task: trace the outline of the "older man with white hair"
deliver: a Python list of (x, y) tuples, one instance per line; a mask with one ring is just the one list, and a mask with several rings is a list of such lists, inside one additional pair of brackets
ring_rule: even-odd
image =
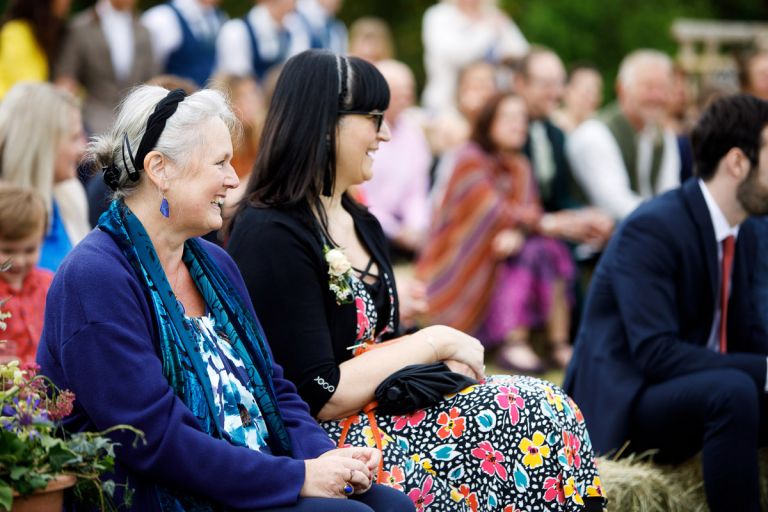
[(617, 80), (618, 102), (608, 107), (595, 118), (582, 123), (568, 138), (567, 149), (575, 176), (592, 203), (620, 221), (634, 210), (643, 200), (678, 186), (680, 179), (680, 155), (675, 134), (663, 126), (672, 79), (672, 62), (668, 56), (656, 50), (641, 49), (628, 54), (622, 62)]

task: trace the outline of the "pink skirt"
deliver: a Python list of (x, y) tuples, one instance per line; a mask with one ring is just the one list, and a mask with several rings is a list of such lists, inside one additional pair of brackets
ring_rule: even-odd
[(501, 262), (496, 284), (488, 308), (486, 318), (478, 334), (483, 343), (488, 347), (501, 343), (510, 332), (519, 328), (535, 328), (542, 327), (549, 317), (552, 301), (554, 284), (558, 281), (565, 281), (566, 290), (570, 290), (575, 273), (575, 269), (572, 257), (566, 245), (557, 239), (539, 236), (530, 236), (518, 254)]

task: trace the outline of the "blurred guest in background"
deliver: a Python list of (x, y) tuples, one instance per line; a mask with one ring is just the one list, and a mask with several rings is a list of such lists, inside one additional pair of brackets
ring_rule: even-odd
[(424, 107), (436, 113), (456, 107), (456, 86), (460, 70), (470, 63), (482, 59), (495, 63), (506, 57), (522, 57), (528, 49), (528, 43), (513, 21), (496, 6), (495, 0), (443, 0), (427, 9), (423, 19), (422, 36), (424, 47), (424, 61), (427, 80), (422, 99)]
[(339, 54), (346, 54), (348, 45), (348, 34), (345, 24), (340, 20), (336, 16), (342, 5), (343, 0), (297, 0), (295, 15), (309, 35), (311, 43), (311, 48), (320, 49), (328, 49)]
[(137, 0), (99, 0), (96, 5), (80, 13), (70, 22), (61, 54), (55, 68), (55, 81), (75, 94), (80, 86), (84, 89), (83, 117), (86, 130), (91, 133), (102, 133), (111, 126), (117, 105), (131, 87), (144, 82), (157, 74), (158, 70), (155, 61), (149, 32), (140, 22), (134, 10)]
[(750, 94), (762, 99), (768, 99), (768, 49), (748, 51), (738, 59), (740, 84), (743, 92)]
[[(218, 75), (212, 80), (211, 87), (221, 92), (229, 99), (234, 113), (242, 125), (242, 136), (235, 147), (231, 163), (241, 182), (246, 183), (250, 175), (257, 156), (264, 121), (266, 114), (266, 105), (262, 90), (254, 78), (250, 76)], [(231, 208), (241, 199), (244, 187), (238, 187), (228, 193), (223, 213), (225, 220), (229, 217)]]
[(457, 110), (446, 111), (431, 119), (427, 128), (427, 133), (435, 158), (431, 179), (430, 201), (433, 209), (440, 205), (447, 184), (455, 167), (457, 150), (465, 144), (469, 137), (471, 129), (481, 111), (487, 103), (498, 91), (496, 79), (496, 67), (484, 61), (476, 61), (468, 65), (459, 72), (457, 91)]
[(150, 32), (155, 58), (159, 69), (164, 73), (175, 75), (194, 81), (198, 86), (203, 86), (215, 70), (216, 64), (216, 39), (226, 16), (217, 6), (221, 0), (172, 0), (147, 10), (141, 18), (142, 22)]
[(429, 323), (440, 323), (475, 334), (488, 346), (502, 345), (496, 363), (507, 369), (532, 373), (544, 371), (544, 364), (529, 346), (531, 329), (544, 327), (552, 348), (563, 352), (555, 357), (558, 364), (567, 363), (570, 322), (570, 308), (567, 291), (574, 274), (574, 267), (567, 246), (550, 236), (548, 223), (544, 223), (537, 185), (528, 160), (522, 152), (527, 136), (527, 114), (524, 100), (511, 93), (503, 93), (488, 103), (476, 122), (470, 142), (460, 151), (443, 200), (436, 211), (428, 240), (417, 265), (416, 276), (427, 284), (428, 316)]
[[(596, 209), (582, 209), (581, 192), (573, 177), (569, 160), (565, 150), (566, 136), (550, 119), (558, 105), (562, 95), (565, 77), (565, 70), (561, 60), (552, 50), (542, 47), (534, 47), (521, 62), (516, 77), (515, 89), (525, 101), (529, 116), (528, 135), (523, 151), (530, 160), (538, 186), (538, 194), (546, 215), (541, 221), (547, 224), (550, 235), (576, 243), (591, 245), (593, 252), (601, 249), (610, 235), (613, 225), (611, 218)], [(566, 354), (562, 354), (560, 366), (567, 364)]]
[(389, 85), (391, 100), (385, 115), (385, 121), (390, 126), (391, 140), (380, 146), (373, 164), (373, 178), (363, 185), (368, 206), (380, 222), (389, 241), (394, 255), (410, 260), (424, 242), (429, 222), (430, 211), (428, 201), (429, 173), (432, 157), (429, 145), (417, 117), (408, 110), (413, 108), (415, 100), (415, 82), (411, 70), (404, 64), (398, 61), (386, 60), (377, 63), (377, 67)]
[(310, 36), (295, 15), (296, 0), (257, 0), (255, 4), (243, 18), (230, 20), (225, 23), (216, 43), (218, 60), (217, 71), (221, 73), (240, 75), (253, 75), (261, 82), (273, 67), (280, 65), (291, 56), (309, 48), (311, 44)]
[(0, 273), (0, 296), (2, 300), (2, 311), (11, 315), (4, 323), (0, 348), (0, 361), (5, 362), (16, 359), (24, 363), (34, 363), (35, 357), (43, 326), (46, 295), (53, 277), (51, 272), (37, 267), (48, 218), (45, 204), (39, 194), (30, 189), (15, 186), (0, 181), (0, 262), (5, 268)]
[(258, 152), (258, 147), (266, 111), (265, 99), (261, 88), (252, 76), (224, 75), (216, 75), (211, 83), (211, 87), (223, 93), (230, 101), (234, 112), (243, 126), (243, 135), (242, 140), (236, 149), (232, 161), (232, 165), (241, 181), (245, 182), (250, 174)]
[(673, 68), (672, 84), (670, 92), (666, 125), (676, 134), (680, 158), (680, 179), (681, 183), (693, 175), (693, 156), (690, 139), (690, 133), (698, 116), (698, 111), (689, 91), (688, 74), (680, 65), (675, 64)]
[(599, 70), (594, 66), (586, 64), (580, 64), (572, 67), (568, 75), (562, 99), (562, 107), (552, 113), (552, 121), (566, 133), (570, 133), (583, 122), (593, 116), (602, 104), (603, 98), (603, 80)]
[(85, 141), (79, 105), (72, 95), (47, 83), (21, 83), (12, 88), (0, 104), (0, 178), (17, 186), (30, 187), (41, 195), (45, 203), (49, 220), (39, 265), (54, 272), (64, 257), (91, 229), (88, 219), (88, 207), (85, 191), (76, 176), (76, 171), (85, 147)]
[(171, 90), (178, 88), (182, 89), (186, 94), (191, 94), (199, 90), (199, 86), (192, 80), (177, 75), (167, 74), (161, 74), (153, 77), (146, 82), (146, 85), (156, 85)]
[(7, 4), (0, 33), (0, 100), (19, 81), (47, 81), (50, 77), (50, 70), (56, 61), (60, 46), (64, 22), (69, 12), (71, 0), (10, 0)]
[(351, 25), (349, 33), (349, 54), (366, 60), (373, 63), (382, 60), (395, 58), (394, 39), (390, 28), (387, 22), (380, 18), (370, 16), (366, 16), (357, 19)]
[(667, 55), (655, 50), (640, 49), (631, 53), (623, 59), (617, 79), (618, 102), (607, 107), (598, 118), (585, 121), (569, 136), (567, 147), (574, 174), (591, 203), (618, 220), (622, 219), (637, 207), (642, 201), (679, 185), (681, 162), (676, 134), (664, 125), (667, 117), (672, 81), (672, 61)]

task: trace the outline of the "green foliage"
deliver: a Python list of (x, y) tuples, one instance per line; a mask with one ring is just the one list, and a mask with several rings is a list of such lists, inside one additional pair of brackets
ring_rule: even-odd
[[(71, 412), (74, 395), (68, 392), (59, 392), (46, 377), (39, 375), (32, 369), (20, 369), (17, 361), (0, 366), (0, 485), (0, 509), (10, 510), (13, 502), (13, 490), (24, 496), (45, 487), (52, 480), (61, 475), (71, 475), (77, 478), (74, 491), (76, 500), (94, 505), (100, 510), (118, 510), (113, 501), (116, 485), (112, 481), (101, 482), (100, 478), (103, 473), (113, 471), (115, 459), (113, 442), (106, 435), (115, 430), (129, 430), (135, 434), (137, 442), (144, 434), (131, 427), (121, 425), (100, 433), (88, 432), (67, 434), (58, 426), (57, 421)], [(125, 498), (130, 501), (130, 492)]]
[(637, 48), (655, 48), (674, 56), (677, 47), (669, 32), (675, 18), (685, 17), (708, 18), (713, 15), (712, 0), (657, 0), (650, 2), (635, 0), (582, 0), (578, 3), (567, 0), (518, 0), (514, 3), (519, 7), (519, 16), (516, 18), (523, 32), (531, 42), (551, 47), (560, 55), (566, 64), (584, 61), (594, 64), (603, 72), (608, 97), (612, 94), (613, 83), (619, 63), (626, 54)]

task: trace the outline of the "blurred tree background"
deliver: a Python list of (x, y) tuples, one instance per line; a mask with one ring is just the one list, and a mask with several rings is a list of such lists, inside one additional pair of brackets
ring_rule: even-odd
[[(499, 0), (501, 7), (514, 19), (530, 42), (549, 46), (559, 53), (566, 64), (582, 61), (593, 63), (604, 73), (608, 90), (611, 85), (621, 58), (632, 49), (644, 47), (661, 49), (674, 56), (676, 45), (670, 34), (671, 23), (678, 18), (690, 18), (759, 21), (768, 21), (768, 2), (755, 0)], [(395, 37), (397, 57), (410, 65), (414, 69), (420, 86), (424, 81), (422, 56), (421, 25), (423, 13), (435, 0), (345, 0), (339, 17), (349, 25), (360, 16), (376, 16), (388, 21)], [(254, 3), (248, 0), (222, 0), (221, 7), (232, 17), (242, 16)], [(95, 0), (73, 0), (73, 12), (93, 4)], [(144, 10), (162, 0), (139, 0), (139, 9)], [(0, 6), (4, 7), (6, 0), (0, 0)]]

